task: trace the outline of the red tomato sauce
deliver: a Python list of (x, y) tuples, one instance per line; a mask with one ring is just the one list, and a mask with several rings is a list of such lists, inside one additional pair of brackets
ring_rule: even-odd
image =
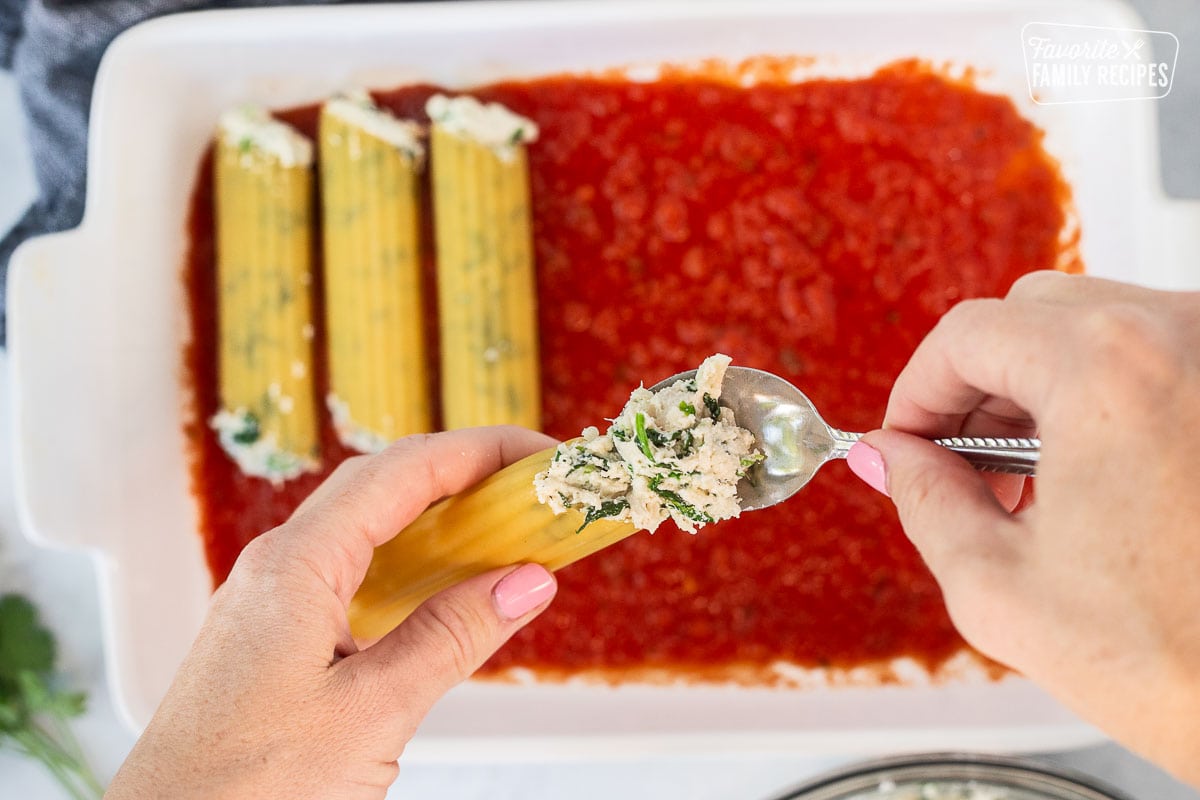
[[(864, 431), (879, 425), (893, 378), (942, 313), (963, 298), (1002, 295), (1017, 276), (1036, 268), (1078, 268), (1068, 228), (1069, 191), (1035, 128), (1007, 100), (939, 76), (914, 62), (887, 67), (869, 78), (740, 87), (726, 80), (672, 74), (656, 84), (577, 76), (498, 84), (472, 92), (535, 119), (542, 135), (529, 149), (537, 266), (545, 431), (564, 438), (616, 414), (639, 381), (650, 384), (723, 351), (736, 363), (776, 372), (800, 386), (838, 427)], [(560, 594), (548, 610), (492, 659), (485, 672), (523, 665), (551, 672), (656, 670), (719, 676), (784, 660), (803, 666), (859, 667), (909, 655), (933, 670), (965, 647), (947, 616), (938, 587), (901, 531), (891, 504), (833, 464), (791, 501), (686, 535), (667, 525), (655, 536), (642, 533), (560, 572)], [(192, 204), (186, 278), (193, 317), (187, 379), (195, 397), (192, 468), (204, 542), (215, 584), (221, 584), (246, 541), (279, 523), (345, 455), (326, 418), (322, 438), (325, 471), (277, 488), (239, 473), (204, 423), (217, 409), (216, 337), (210, 162), (200, 170)], [(423, 118), (422, 105), (434, 87), (416, 86), (376, 95), (379, 101), (403, 116)], [(279, 114), (311, 136), (315, 131), (315, 111), (309, 107)], [(319, 356), (318, 391), (325, 393), (324, 369)]]

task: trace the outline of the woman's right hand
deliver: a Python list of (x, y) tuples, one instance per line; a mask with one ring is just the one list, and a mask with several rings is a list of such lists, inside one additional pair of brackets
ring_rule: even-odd
[[(1036, 272), (1018, 281), (1006, 299), (965, 301), (948, 313), (919, 347), (895, 384), (882, 430), (869, 434), (850, 456), (855, 473), (891, 496), (907, 533), (938, 580), (955, 625), (973, 647), (1033, 679), (1086, 718), (1193, 783), (1200, 785), (1200, 452), (1200, 294), (1159, 292), (1096, 279)], [(1043, 442), (1034, 503), (1013, 514), (1021, 479), (980, 475), (959, 457), (924, 439), (962, 435), (1027, 436), (1037, 433)]]

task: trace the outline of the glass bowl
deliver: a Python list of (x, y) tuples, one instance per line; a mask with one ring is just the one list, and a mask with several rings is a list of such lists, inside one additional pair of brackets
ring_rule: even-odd
[(938, 753), (934, 754), (896, 757), (855, 765), (817, 779), (781, 796), (776, 800), (1131, 800), (1128, 796), (1085, 776), (1019, 759), (995, 756)]

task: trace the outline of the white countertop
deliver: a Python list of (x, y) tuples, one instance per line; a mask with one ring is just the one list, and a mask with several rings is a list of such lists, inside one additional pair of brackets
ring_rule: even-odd
[[(532, 754), (528, 763), (467, 763), (459, 765), (402, 764), (401, 776), (388, 797), (447, 800), (611, 800), (614, 796), (627, 800), (763, 800), (851, 759), (826, 757), (770, 757), (745, 754), (703, 759), (678, 757), (639, 760), (542, 763)], [(35, 601), (60, 641), (60, 663), (69, 686), (89, 692), (89, 712), (74, 725), (85, 751), (101, 779), (110, 779), (134, 742), (134, 736), (118, 722), (108, 698), (94, 572), (87, 556), (37, 549), (21, 536), (13, 504), (8, 363), (0, 350), (0, 591), (23, 591)], [(1190, 800), (1200, 796), (1112, 744), (1043, 758), (1098, 776), (1141, 800)], [(6, 229), (33, 195), (33, 183), (20, 126), (15, 87), (9, 74), (0, 74), (0, 231)], [(0, 751), (0, 800), (58, 800), (66, 797), (39, 766), (7, 751)]]

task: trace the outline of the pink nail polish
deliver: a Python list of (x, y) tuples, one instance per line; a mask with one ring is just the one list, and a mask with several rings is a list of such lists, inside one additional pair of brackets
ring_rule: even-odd
[(864, 442), (857, 442), (849, 450), (846, 459), (850, 470), (869, 486), (886, 496), (890, 496), (887, 489), (886, 474), (886, 467), (879, 451)]
[(493, 589), (492, 594), (496, 608), (502, 617), (509, 620), (516, 620), (538, 607), (554, 596), (557, 587), (553, 576), (543, 567), (537, 564), (525, 564), (502, 578)]

